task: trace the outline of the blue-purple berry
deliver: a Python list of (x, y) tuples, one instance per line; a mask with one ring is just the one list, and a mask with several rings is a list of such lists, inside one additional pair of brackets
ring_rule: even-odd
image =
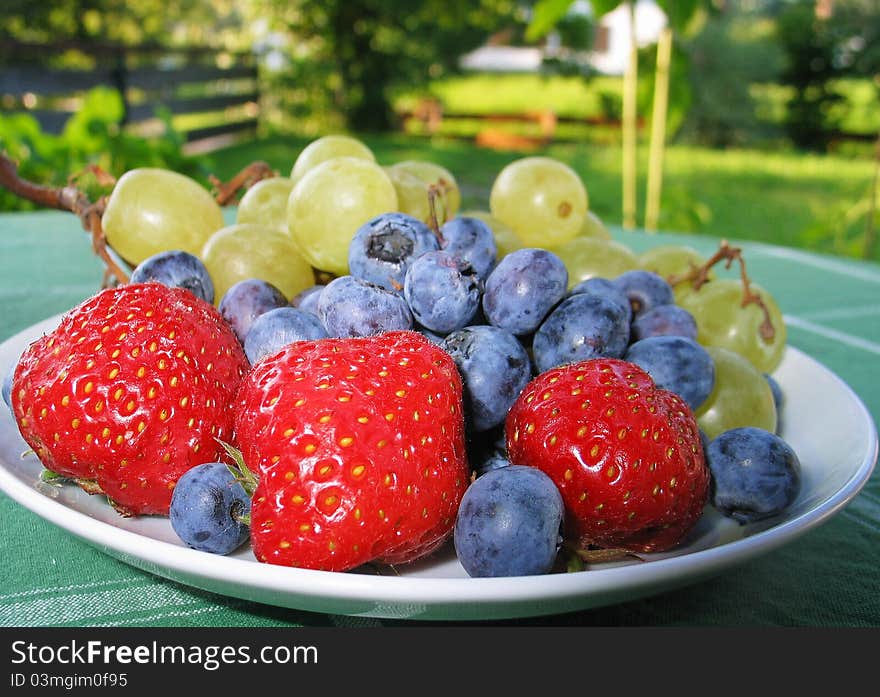
[(560, 365), (602, 357), (621, 358), (629, 345), (630, 328), (628, 307), (615, 299), (592, 293), (579, 293), (566, 298), (550, 313), (535, 333), (532, 343), (532, 352), (536, 368), (539, 373)]
[(510, 253), (501, 259), (486, 279), (482, 306), (487, 322), (519, 336), (529, 335), (535, 331), (550, 311), (566, 294), (568, 282), (568, 272), (561, 258), (551, 251), (533, 248), (521, 248)]
[(521, 465), (510, 465), (488, 471), (473, 481), (465, 492), (457, 514), (454, 530), (454, 544), (458, 560), (470, 577), (504, 577), (548, 574), (554, 566), (561, 546), (564, 506), (561, 494), (551, 478), (538, 468)]
[(191, 253), (179, 250), (170, 250), (157, 253), (143, 260), (134, 268), (130, 277), (130, 283), (157, 282), (170, 287), (184, 288), (206, 302), (213, 304), (215, 293), (213, 281), (204, 263), (197, 257)]
[(242, 546), (249, 536), (249, 519), (251, 507), (251, 498), (226, 464), (214, 462), (196, 466), (184, 473), (177, 482), (173, 491), (169, 513), (170, 524), (177, 535), (184, 543), (196, 550), (223, 555), (229, 554)]
[(218, 309), (221, 315), (231, 327), (239, 340), (243, 344), (246, 336), (257, 317), (270, 310), (286, 306), (287, 300), (283, 293), (274, 285), (262, 279), (253, 278), (239, 281), (231, 286), (224, 294), (218, 305)]
[(497, 245), (491, 228), (484, 222), (477, 218), (465, 216), (457, 216), (446, 222), (440, 229), (441, 239), (441, 249), (461, 258), (470, 263), (480, 279), (485, 280), (496, 264), (498, 253)]
[(259, 316), (253, 323), (245, 338), (244, 345), (245, 354), (252, 365), (267, 356), (275, 353), (288, 344), (298, 341), (315, 340), (326, 338), (328, 334), (320, 320), (314, 315), (294, 307), (286, 306), (267, 311)]
[(413, 328), (413, 318), (403, 295), (349, 275), (334, 278), (320, 294), (318, 305), (318, 314), (325, 328), (330, 336), (343, 338), (368, 336), (394, 330), (407, 330)]
[(613, 279), (613, 283), (627, 296), (631, 304), (634, 320), (641, 314), (657, 306), (674, 303), (675, 299), (672, 287), (663, 277), (654, 272), (643, 270), (632, 270), (623, 273)]
[(782, 513), (795, 501), (801, 489), (801, 468), (799, 459), (789, 444), (777, 435), (762, 429), (753, 427), (742, 427), (723, 432), (710, 442), (706, 452), (710, 474), (710, 503), (724, 515), (745, 524), (767, 519)]
[(510, 408), (519, 394), (531, 378), (531, 366), (528, 354), (520, 341), (509, 331), (489, 325), (473, 325), (448, 334), (441, 345), (452, 357), (461, 375), (463, 384), (463, 398), (467, 425), (471, 431), (485, 431), (503, 423)]
[(317, 316), (318, 312), (317, 307), (320, 294), (326, 284), (317, 284), (307, 288), (293, 296), (290, 301), (290, 305), (297, 308), (311, 313)]
[(393, 212), (377, 216), (361, 226), (355, 233), (350, 243), (348, 257), (349, 274), (354, 277), (397, 293), (402, 293), (406, 271), (412, 262), (426, 252), (438, 250), (441, 246), (438, 237), (424, 222), (404, 213)]
[(404, 285), (404, 296), (416, 322), (427, 329), (444, 335), (468, 325), (476, 314), (482, 295), (482, 282), (469, 262), (442, 250), (425, 253), (413, 262), (406, 273)]
[(679, 395), (695, 413), (711, 393), (715, 383), (715, 366), (714, 361), (708, 351), (694, 340), (685, 337), (670, 335), (661, 335), (640, 340), (631, 344), (624, 355), (623, 359), (639, 366), (649, 374), (659, 388), (671, 391)]
[(695, 318), (690, 312), (678, 305), (672, 304), (666, 304), (657, 306), (640, 314), (632, 323), (631, 331), (632, 341), (636, 341), (654, 336), (667, 335), (674, 335), (696, 340), (698, 335), (698, 328)]

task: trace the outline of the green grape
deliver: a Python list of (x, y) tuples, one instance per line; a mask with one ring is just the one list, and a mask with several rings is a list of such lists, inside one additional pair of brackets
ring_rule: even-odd
[(500, 259), (511, 252), (523, 247), (522, 243), (510, 227), (503, 223), (486, 211), (480, 210), (468, 210), (458, 214), (463, 217), (472, 217), (481, 220), (492, 230), (498, 250), (498, 254), (497, 258)]
[[(680, 276), (687, 273), (693, 268), (703, 266), (707, 260), (696, 250), (690, 247), (681, 245), (661, 245), (645, 251), (638, 258), (640, 268), (657, 273), (668, 280), (675, 276)], [(690, 282), (682, 281), (673, 286), (676, 302), (679, 303), (684, 296), (693, 291), (693, 287)], [(710, 270), (708, 278), (714, 278), (714, 272)]]
[(459, 186), (453, 174), (446, 168), (433, 162), (417, 160), (406, 160), (389, 165), (389, 169), (394, 176), (401, 171), (413, 175), (422, 181), (427, 188), (433, 186), (438, 191), (439, 195), (435, 204), (439, 224), (441, 225), (458, 213), (461, 203), (461, 194)]
[(348, 251), (352, 238), (360, 226), (377, 215), (398, 210), (396, 191), (390, 179), (381, 166), (368, 160), (350, 157), (337, 157), (322, 163), (307, 172), (295, 185), (288, 200), (287, 213), (289, 233), (303, 257), (316, 269), (338, 275), (348, 274)]
[(592, 211), (588, 209), (584, 218), (583, 224), (576, 237), (588, 237), (606, 240), (612, 239), (611, 234), (601, 219)]
[[(428, 186), (423, 180), (412, 173), (402, 168), (384, 167), (384, 170), (391, 180), (396, 192), (398, 201), (398, 211), (412, 216), (430, 225), (432, 221), (429, 200)], [(437, 210), (438, 224), (441, 210)]]
[(102, 218), (102, 227), (109, 246), (129, 264), (136, 265), (145, 259), (162, 251), (179, 250), (198, 255), (207, 239), (225, 224), (221, 208), (208, 191), (193, 179), (173, 171), (157, 168), (140, 168), (128, 171), (118, 180), (109, 197)]
[(350, 136), (342, 135), (328, 135), (317, 139), (308, 144), (300, 153), (295, 162), (291, 171), (290, 178), (295, 182), (299, 181), (305, 173), (324, 161), (341, 156), (354, 157), (372, 162), (376, 161), (374, 153), (360, 140)]
[(229, 288), (239, 281), (254, 278), (262, 279), (276, 286), (286, 297), (290, 298), (314, 284), (315, 278), (312, 267), (302, 257), (288, 234), (278, 229), (253, 223), (238, 223), (220, 229), (213, 234), (204, 245), (200, 255), (207, 268), (215, 286), (215, 297), (218, 303)]
[(767, 309), (772, 337), (765, 338), (762, 334), (762, 326), (766, 321), (764, 311), (755, 303), (749, 303), (743, 306), (743, 284), (739, 279), (726, 278), (712, 281), (682, 298), (681, 306), (693, 314), (698, 326), (698, 340), (701, 345), (722, 347), (739, 353), (751, 362), (759, 372), (772, 373), (782, 360), (786, 342), (786, 328), (780, 309), (771, 295), (755, 283), (750, 284), (752, 291), (760, 295)]
[(278, 229), (287, 233), (287, 203), (294, 184), (292, 179), (285, 177), (274, 177), (261, 180), (250, 187), (239, 202), (236, 217), (236, 223), (256, 223)]
[(617, 241), (586, 237), (577, 237), (551, 250), (563, 260), (569, 274), (569, 288), (591, 277), (613, 278), (627, 271), (638, 268), (637, 257), (629, 247)]
[(582, 228), (588, 207), (588, 196), (586, 188), (575, 171), (560, 161), (547, 157), (526, 157), (515, 161), (504, 167), (494, 181), (490, 193), (490, 212), (497, 218), (509, 226), (526, 246), (545, 248), (557, 247), (576, 237)]
[(695, 414), (698, 425), (710, 440), (727, 430), (734, 428), (752, 426), (775, 433), (778, 415), (770, 386), (764, 375), (739, 353), (720, 347), (706, 347), (715, 364), (715, 382), (712, 392)]

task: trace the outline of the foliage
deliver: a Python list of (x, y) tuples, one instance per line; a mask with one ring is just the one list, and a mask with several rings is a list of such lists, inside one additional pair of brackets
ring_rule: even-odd
[(755, 135), (768, 128), (759, 122), (751, 86), (775, 81), (781, 69), (782, 55), (772, 36), (766, 23), (755, 22), (754, 18), (745, 19), (733, 12), (725, 12), (710, 18), (699, 32), (685, 42), (683, 47), (691, 59), (687, 77), (692, 97), (682, 131), (682, 137), (692, 142), (721, 147), (749, 144), (755, 140)]
[(836, 130), (838, 124), (829, 117), (830, 106), (842, 98), (831, 86), (831, 81), (840, 74), (834, 59), (836, 38), (829, 22), (816, 17), (813, 8), (803, 3), (792, 4), (778, 19), (778, 35), (787, 59), (781, 78), (784, 83), (793, 87), (795, 91), (788, 103), (786, 130), (795, 144), (800, 147), (823, 150), (827, 147), (831, 131)]
[(519, 14), (520, 3), (513, 0), (428, 0), (415, 4), (406, 0), (262, 0), (275, 30), (283, 32), (290, 37), (289, 50), (292, 57), (304, 57), (329, 73), (319, 85), (311, 81), (317, 76), (302, 72), (303, 87), (310, 92), (313, 86), (323, 87), (331, 98), (329, 102), (341, 111), (348, 127), (368, 131), (387, 130), (394, 123), (389, 94), (398, 85), (427, 85), (427, 80), (455, 71), (460, 55), (478, 46), (492, 33), (522, 23)]
[(812, 3), (796, 2), (785, 7), (778, 16), (778, 39), (786, 54), (786, 64), (780, 80), (794, 90), (787, 107), (786, 129), (795, 144), (805, 148), (825, 150), (840, 125), (841, 113), (837, 107), (844, 97), (833, 87), (837, 79), (854, 75), (872, 77), (880, 73), (880, 7), (870, 0), (839, 0), (834, 5), (834, 14), (829, 18), (817, 16)]
[(243, 17), (240, 3), (233, 0), (139, 0), (135, 2), (121, 2), (117, 0), (48, 0), (37, 2), (30, 0), (4, 0), (3, 12), (0, 16), (0, 38), (8, 38), (37, 43), (70, 41), (125, 44), (188, 45), (222, 44), (226, 48), (244, 48), (249, 37), (241, 31)]
[[(169, 114), (162, 115), (166, 128), (165, 137), (148, 139), (131, 134), (119, 126), (123, 111), (123, 104), (117, 91), (109, 88), (95, 88), (85, 95), (82, 106), (66, 123), (59, 136), (43, 132), (35, 118), (27, 113), (0, 114), (0, 149), (19, 163), (19, 174), (26, 179), (48, 186), (63, 186), (70, 176), (82, 175), (78, 183), (94, 200), (107, 189), (100, 178), (88, 175), (95, 168), (116, 177), (134, 167), (163, 167), (205, 179), (205, 161), (185, 157), (182, 151), (183, 138), (171, 128)], [(33, 209), (34, 205), (17, 197), (5, 189), (0, 188), (0, 211)]]
[[(684, 50), (681, 43), (674, 38), (670, 57), (666, 130), (667, 137), (672, 138), (679, 132), (690, 110), (695, 97), (693, 87), (688, 78), (691, 69), (689, 53)], [(649, 46), (638, 51), (638, 72), (640, 76), (637, 93), (637, 109), (639, 114), (651, 114), (654, 97), (655, 70), (657, 50), (655, 46)]]

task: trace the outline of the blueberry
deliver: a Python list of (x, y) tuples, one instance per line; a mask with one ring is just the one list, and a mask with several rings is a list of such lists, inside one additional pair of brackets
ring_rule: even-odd
[(445, 339), (445, 335), (439, 334), (417, 324), (412, 328), (424, 336), (436, 345), (440, 346)]
[(277, 308), (287, 306), (287, 300), (281, 291), (273, 285), (263, 280), (254, 278), (240, 281), (231, 286), (224, 294), (218, 306), (219, 312), (231, 327), (241, 343), (244, 343), (245, 338), (256, 318), (268, 311)]
[(489, 471), (474, 480), (464, 494), (454, 525), (454, 543), (458, 560), (470, 577), (498, 577), (537, 575), (551, 572), (560, 548), (564, 508), (560, 492), (548, 475), (533, 466), (511, 465)]
[(258, 316), (245, 337), (244, 352), (252, 365), (268, 355), (273, 354), (285, 346), (296, 341), (317, 340), (328, 336), (323, 324), (315, 315), (290, 306), (286, 306), (270, 310)]
[(693, 340), (685, 337), (663, 335), (640, 340), (631, 344), (622, 358), (627, 361), (638, 365), (650, 375), (658, 387), (671, 391), (679, 395), (688, 405), (695, 412), (710, 395), (715, 383), (715, 368), (714, 361), (706, 349)]
[(764, 376), (770, 386), (774, 401), (778, 412), (782, 409), (784, 402), (784, 394), (780, 385), (777, 380), (770, 375), (764, 372)]
[(531, 334), (537, 329), (547, 314), (566, 295), (568, 280), (568, 271), (559, 256), (547, 250), (531, 248), (520, 248), (503, 257), (487, 278), (482, 303), (485, 316), (490, 324), (505, 329), (518, 336)]
[(625, 305), (614, 299), (591, 293), (581, 293), (567, 297), (550, 313), (535, 333), (532, 344), (532, 351), (537, 371), (542, 372), (559, 365), (601, 357), (621, 358), (628, 347), (630, 331), (629, 312)]
[(781, 513), (796, 499), (801, 487), (801, 469), (799, 459), (791, 447), (777, 435), (756, 427), (742, 427), (723, 432), (711, 441), (707, 449), (707, 462), (711, 473), (710, 500), (713, 506), (724, 515), (744, 524), (766, 519)]
[(484, 431), (503, 423), (508, 411), (519, 394), (531, 378), (531, 367), (528, 353), (518, 339), (508, 331), (491, 325), (474, 325), (449, 333), (441, 345), (452, 357), (462, 377), (464, 392), (464, 404), (468, 427), (474, 431)]
[(506, 446), (506, 435), (503, 423), (486, 431), (471, 434), (467, 441), (467, 451), (468, 459), (472, 472), (476, 476), (480, 476), (490, 470), (511, 465), (508, 456)]
[(247, 522), (250, 516), (251, 500), (243, 487), (225, 464), (213, 462), (196, 466), (184, 473), (177, 482), (173, 491), (169, 514), (171, 526), (180, 539), (189, 546), (197, 550), (224, 555), (233, 552), (249, 538), (249, 526)]
[(629, 299), (632, 307), (634, 319), (644, 312), (654, 307), (667, 304), (673, 304), (675, 299), (672, 287), (665, 279), (655, 272), (640, 270), (632, 270), (623, 273), (612, 280), (615, 284)]
[(321, 293), (318, 302), (318, 314), (329, 335), (341, 338), (374, 335), (386, 331), (411, 329), (413, 325), (413, 317), (405, 300), (401, 295), (374, 284), (349, 276), (341, 276), (332, 280)]
[(306, 312), (310, 312), (317, 317), (318, 315), (318, 300), (321, 296), (321, 291), (324, 290), (324, 284), (320, 283), (314, 285), (309, 287), (293, 296), (290, 300), (290, 305)]
[(625, 297), (622, 292), (612, 280), (602, 277), (594, 276), (579, 282), (569, 290), (568, 295), (590, 292), (605, 294), (607, 293), (619, 295), (621, 297)]
[(197, 257), (185, 251), (170, 250), (157, 253), (140, 262), (133, 270), (130, 279), (131, 283), (157, 282), (172, 287), (180, 287), (188, 290), (201, 299), (211, 304), (214, 302), (214, 287), (213, 282), (203, 262)]
[(446, 222), (440, 229), (442, 249), (469, 262), (481, 280), (485, 280), (496, 264), (498, 253), (497, 245), (491, 228), (478, 218), (463, 216), (458, 216)]
[(770, 387), (777, 413), (777, 421), (776, 434), (780, 433), (783, 427), (783, 408), (785, 401), (784, 393), (781, 386), (776, 379), (769, 374), (763, 373), (764, 376)]
[(407, 214), (394, 212), (380, 215), (367, 222), (356, 231), (349, 246), (348, 261), (350, 275), (359, 279), (398, 293), (402, 292), (406, 272), (412, 262), (426, 252), (438, 250), (441, 246), (437, 235), (423, 222)]
[(631, 340), (635, 341), (653, 336), (668, 335), (684, 336), (696, 341), (698, 333), (696, 321), (692, 314), (680, 306), (673, 304), (666, 304), (654, 307), (642, 313), (632, 322), (631, 333)]
[(468, 325), (476, 314), (482, 295), (482, 283), (470, 263), (445, 251), (433, 251), (424, 254), (413, 262), (405, 274), (404, 295), (415, 320), (422, 326), (440, 334), (445, 334)]

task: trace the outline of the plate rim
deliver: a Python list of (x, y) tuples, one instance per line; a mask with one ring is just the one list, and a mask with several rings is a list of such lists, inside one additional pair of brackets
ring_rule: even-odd
[[(785, 545), (831, 518), (855, 498), (873, 474), (878, 456), (878, 435), (875, 421), (859, 395), (838, 375), (811, 356), (790, 345), (785, 350), (827, 374), (853, 403), (866, 428), (866, 449), (862, 460), (835, 493), (790, 519), (738, 539), (687, 553), (649, 560), (649, 566), (630, 565), (591, 569), (580, 573), (494, 578), (394, 576), (333, 572), (263, 564), (255, 560), (209, 554), (112, 525), (47, 496), (23, 482), (0, 461), (0, 490), (26, 509), (112, 557), (153, 574), (221, 595), (298, 610), (401, 619), (408, 606), (414, 619), (499, 619), (554, 614), (595, 606), (588, 601), (593, 593), (622, 594), (629, 598), (654, 593), (658, 586), (685, 585)], [(64, 312), (25, 328), (0, 344), (0, 356), (59, 320)], [(558, 610), (559, 601), (571, 600), (571, 608)], [(272, 596), (281, 593), (286, 603)], [(327, 608), (345, 605), (342, 611)], [(651, 572), (633, 571), (647, 567)]]

